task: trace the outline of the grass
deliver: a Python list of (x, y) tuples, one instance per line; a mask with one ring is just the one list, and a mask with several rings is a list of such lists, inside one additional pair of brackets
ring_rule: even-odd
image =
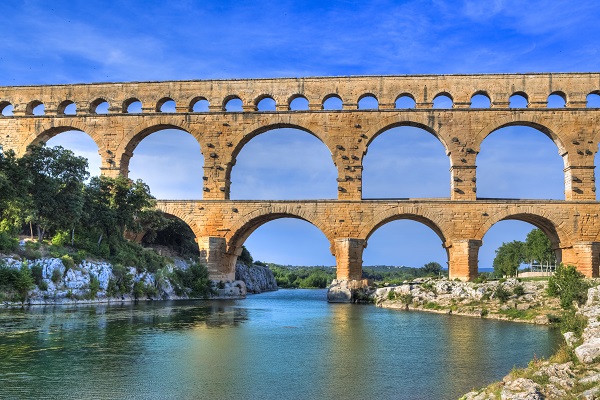
[(535, 310), (518, 310), (514, 308), (503, 310), (498, 310), (498, 313), (507, 317), (511, 319), (530, 320), (534, 319), (538, 314)]

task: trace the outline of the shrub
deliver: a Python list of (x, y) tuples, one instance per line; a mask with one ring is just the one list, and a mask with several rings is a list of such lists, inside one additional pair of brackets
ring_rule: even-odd
[(92, 299), (96, 298), (97, 294), (100, 289), (100, 284), (99, 280), (95, 275), (91, 274), (90, 275), (89, 294), (89, 298)]
[(43, 291), (49, 290), (48, 289), (48, 283), (46, 281), (42, 280), (42, 281), (38, 283), (38, 288)]
[(116, 297), (118, 293), (118, 286), (116, 280), (112, 278), (110, 278), (108, 282), (106, 293), (108, 297)]
[(559, 324), (561, 333), (574, 332), (577, 337), (580, 339), (584, 329), (587, 325), (587, 318), (577, 313), (571, 309), (566, 311), (561, 315)]
[(547, 292), (550, 296), (554, 296), (560, 298), (560, 304), (563, 309), (568, 309), (573, 307), (573, 302), (575, 301), (580, 305), (584, 303), (587, 297), (587, 292), (588, 286), (584, 279), (583, 274), (576, 270), (576, 266), (559, 264), (556, 269), (555, 274), (549, 278)]
[(52, 275), (51, 279), (53, 283), (58, 284), (60, 281), (62, 277), (61, 273), (59, 268), (55, 268), (52, 273)]
[(15, 237), (13, 237), (6, 232), (0, 232), (0, 252), (12, 252), (18, 249), (18, 239)]
[(51, 241), (51, 245), (58, 246), (62, 247), (70, 243), (70, 235), (68, 231), (58, 231), (53, 237)]
[(410, 293), (404, 293), (406, 294), (401, 294), (397, 295), (397, 297), (401, 302), (403, 304), (407, 305), (411, 304), (413, 299), (413, 295)]
[(501, 303), (505, 303), (511, 295), (509, 291), (504, 288), (500, 283), (496, 288), (494, 293), (494, 297), (498, 299)]
[(200, 264), (196, 263), (184, 270), (176, 268), (170, 278), (174, 285), (176, 294), (181, 295), (187, 292), (193, 297), (206, 297), (210, 294), (211, 284), (208, 278), (208, 271), (206, 267)]
[(114, 264), (113, 267), (113, 274), (116, 280), (117, 292), (123, 294), (131, 292), (133, 284), (133, 275), (129, 272), (127, 268), (120, 264)]
[(133, 295), (136, 300), (143, 296), (145, 291), (145, 285), (143, 281), (138, 281), (134, 283), (133, 288)]
[(391, 291), (388, 291), (387, 295), (387, 299), (390, 300), (395, 300), (396, 298), (396, 294), (394, 290), (389, 290)]
[(517, 296), (521, 296), (525, 294), (525, 291), (522, 285), (516, 285), (513, 289), (513, 293)]
[(39, 265), (35, 265), (31, 267), (31, 274), (33, 278), (36, 285), (40, 286), (41, 282), (43, 282), (43, 267)]
[(75, 267), (75, 263), (73, 259), (70, 255), (64, 255), (60, 258), (65, 268), (65, 273), (70, 269), (74, 269)]

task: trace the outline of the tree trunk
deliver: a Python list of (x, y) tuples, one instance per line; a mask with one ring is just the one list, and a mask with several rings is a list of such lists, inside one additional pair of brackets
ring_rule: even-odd
[(34, 237), (32, 223), (30, 220), (29, 224), (30, 230), (30, 238), (32, 241)]
[(103, 238), (103, 233), (101, 233), (98, 240), (97, 245), (99, 249), (101, 242)]
[(75, 229), (73, 226), (71, 234), (71, 246), (74, 247), (74, 233)]

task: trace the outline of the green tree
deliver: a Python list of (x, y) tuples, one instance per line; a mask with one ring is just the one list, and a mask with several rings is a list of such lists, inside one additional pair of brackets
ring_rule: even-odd
[(29, 181), (26, 171), (19, 165), (19, 161), (12, 150), (7, 152), (0, 151), (0, 231), (14, 233), (22, 227), (22, 224), (25, 220), (28, 197)]
[(535, 260), (541, 264), (554, 264), (556, 260), (556, 257), (550, 241), (546, 235), (539, 229), (534, 229), (528, 233), (525, 243), (525, 258), (531, 265)]
[(513, 241), (508, 243), (503, 243), (496, 251), (496, 256), (493, 262), (494, 271), (497, 275), (510, 276), (515, 276), (519, 267), (525, 260), (525, 247), (523, 242), (517, 241)]
[(554, 275), (549, 278), (548, 287), (547, 291), (549, 295), (559, 297), (561, 307), (564, 309), (569, 309), (573, 307), (573, 302), (575, 301), (580, 305), (586, 302), (588, 286), (584, 278), (584, 275), (577, 271), (576, 267), (572, 265), (568, 265), (566, 266), (561, 263), (557, 267)]
[(429, 275), (434, 275), (436, 276), (440, 274), (442, 270), (442, 266), (439, 263), (435, 262), (430, 262), (426, 264), (423, 267), (424, 272)]
[(48, 230), (61, 228), (72, 230), (79, 221), (83, 210), (84, 201), (83, 194), (84, 181), (89, 175), (87, 168), (87, 160), (83, 157), (74, 156), (74, 153), (59, 146), (55, 147), (46, 147), (44, 143), (28, 146), (26, 155), (19, 160), (20, 166), (26, 171), (29, 182), (28, 188), (29, 206), (28, 218), (38, 226), (38, 240), (42, 239)]
[(250, 253), (245, 246), (242, 246), (242, 251), (239, 257), (238, 258), (239, 262), (243, 263), (244, 265), (251, 266), (253, 263), (253, 259)]

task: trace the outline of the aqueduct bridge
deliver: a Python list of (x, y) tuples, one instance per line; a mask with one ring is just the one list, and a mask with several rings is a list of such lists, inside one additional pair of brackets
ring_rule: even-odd
[[(338, 279), (361, 280), (362, 254), (371, 234), (382, 225), (397, 218), (420, 221), (438, 234), (447, 252), (450, 278), (471, 279), (477, 274), (478, 249), (487, 230), (498, 221), (512, 219), (528, 222), (543, 230), (556, 250), (558, 259), (574, 265), (587, 276), (597, 276), (600, 262), (600, 204), (596, 200), (594, 157), (600, 141), (600, 109), (586, 108), (586, 95), (600, 93), (600, 73), (545, 73), (536, 74), (384, 76), (147, 82), (0, 87), (0, 145), (21, 155), (29, 144), (47, 140), (60, 133), (72, 130), (84, 131), (97, 143), (102, 161), (102, 173), (111, 176), (128, 173), (129, 161), (141, 140), (156, 131), (168, 128), (186, 131), (197, 139), (204, 157), (203, 200), (159, 201), (159, 209), (185, 220), (194, 232), (213, 279), (233, 280), (235, 263), (245, 240), (258, 227), (271, 220), (286, 217), (304, 219), (319, 228), (330, 241), (332, 254), (336, 257)], [(283, 127), (297, 128), (314, 135), (328, 147), (338, 171), (338, 199), (332, 200), (294, 201), (229, 201), (231, 171), (241, 148), (254, 137), (269, 130)], [(553, 141), (564, 161), (565, 199), (552, 201), (487, 199), (477, 199), (476, 161), (481, 143), (491, 132), (510, 125), (524, 125), (538, 129)], [(387, 129), (399, 126), (420, 127), (433, 135), (443, 144), (450, 161), (448, 199), (362, 200), (362, 162), (371, 141)], [(366, 95), (377, 100), (378, 109), (362, 110), (357, 105)], [(481, 94), (489, 99), (489, 108), (472, 108), (471, 98)], [(549, 95), (559, 95), (564, 101), (563, 108), (548, 108), (547, 102)], [(259, 112), (256, 106), (266, 97), (275, 102), (275, 110)], [(528, 103), (519, 109), (508, 107), (512, 95), (521, 95)], [(405, 97), (414, 100), (414, 109), (396, 109), (396, 100)], [(447, 109), (433, 108), (435, 98), (447, 96), (453, 104)], [(331, 97), (342, 101), (341, 110), (326, 110), (322, 105)], [(227, 112), (227, 104), (232, 98), (242, 102), (239, 112)], [(303, 110), (291, 110), (290, 104), (300, 97), (306, 105)], [(174, 112), (160, 112), (166, 102), (175, 102)], [(209, 103), (205, 112), (194, 112), (197, 102)], [(141, 102), (141, 110), (128, 113), (133, 102)], [(107, 104), (106, 112), (100, 113), (100, 105)], [(44, 113), (35, 112), (44, 105)]]

